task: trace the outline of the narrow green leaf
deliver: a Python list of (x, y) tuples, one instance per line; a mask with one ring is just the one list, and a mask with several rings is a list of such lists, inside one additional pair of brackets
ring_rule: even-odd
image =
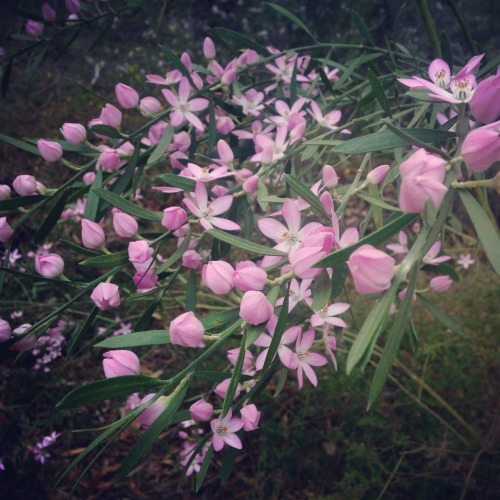
[(447, 275), (455, 281), (458, 282), (460, 281), (460, 276), (456, 270), (453, 266), (445, 262), (437, 265), (424, 265), (422, 268), (423, 271), (431, 273), (438, 275)]
[(99, 124), (97, 125), (93, 125), (90, 129), (93, 133), (106, 136), (112, 138), (121, 139), (125, 137), (124, 135), (120, 133), (117, 129), (108, 125)]
[(34, 243), (37, 244), (41, 243), (50, 233), (60, 219), (61, 214), (65, 210), (66, 204), (70, 195), (70, 191), (66, 189), (63, 193), (50, 211), (43, 223), (41, 224), (34, 237)]
[(285, 179), (286, 183), (291, 189), (308, 203), (310, 204), (312, 208), (322, 215), (328, 218), (330, 217), (325, 210), (317, 196), (301, 181), (296, 177), (290, 174), (285, 174)]
[(334, 267), (346, 262), (351, 254), (358, 248), (365, 244), (369, 244), (376, 246), (383, 243), (413, 222), (417, 216), (416, 214), (403, 213), (387, 224), (380, 229), (361, 239), (357, 242), (347, 247), (332, 253), (320, 260), (314, 267)]
[(147, 210), (111, 192), (101, 189), (95, 189), (94, 191), (97, 196), (110, 203), (111, 205), (121, 209), (129, 214), (137, 217), (143, 219), (159, 222), (161, 221), (163, 214), (162, 212), (155, 212)]
[(344, 286), (345, 281), (349, 273), (348, 267), (345, 263), (339, 265), (335, 267), (333, 274), (333, 278), (331, 284), (331, 292), (330, 299), (333, 301), (341, 292)]
[(216, 120), (214, 102), (212, 95), (210, 95), (209, 104), (209, 115), (208, 138), (208, 144), (209, 150), (213, 150), (216, 145), (217, 134), (216, 125)]
[(397, 212), (401, 212), (400, 208), (396, 206), (390, 205), (381, 200), (367, 194), (363, 193), (358, 193), (357, 196), (371, 204), (384, 209)]
[(165, 345), (171, 343), (168, 330), (164, 330), (160, 330), (140, 331), (117, 336), (106, 339), (99, 342), (92, 347), (115, 349), (129, 348), (133, 347)]
[(42, 44), (37, 54), (30, 65), (27, 72), (26, 77), (27, 82), (30, 82), (36, 70), (43, 60), (45, 56), (50, 45), (51, 44), (47, 42), (47, 43)]
[(40, 153), (37, 147), (30, 144), (24, 141), (13, 138), (8, 136), (4, 134), (0, 134), (0, 140), (1, 140), (10, 144), (16, 147), (17, 148), (40, 156)]
[(164, 294), (165, 287), (161, 292), (157, 294), (154, 300), (148, 307), (136, 322), (133, 328), (134, 332), (146, 330), (153, 315), (161, 301)]
[(245, 358), (245, 348), (247, 336), (247, 330), (244, 330), (237, 359), (233, 369), (233, 371), (223, 403), (221, 416), (225, 416), (232, 404), (240, 378), (243, 365), (243, 362)]
[(112, 18), (106, 23), (104, 25), (99, 32), (91, 44), (88, 49), (88, 53), (89, 53), (100, 44), (101, 41), (107, 33), (111, 28), (115, 19), (114, 17), (110, 17)]
[(143, 376), (125, 376), (121, 377), (116, 377), (95, 381), (72, 391), (61, 400), (55, 407), (62, 409), (73, 408), (97, 402), (131, 394), (135, 392), (146, 391), (160, 386), (165, 384), (165, 382), (157, 379)]
[(226, 324), (239, 318), (239, 308), (228, 309), (228, 310), (212, 314), (199, 318), (206, 330), (219, 329), (221, 326)]
[(197, 276), (195, 270), (191, 269), (189, 273), (187, 286), (186, 289), (186, 293), (185, 308), (186, 312), (190, 311), (195, 313), (196, 309), (197, 295), (196, 296), (197, 290)]
[(184, 177), (179, 176), (175, 174), (165, 174), (159, 176), (159, 179), (171, 186), (179, 188), (187, 192), (195, 192), (195, 180)]
[(326, 87), (330, 94), (334, 95), (335, 91), (333, 87), (332, 83), (328, 77), (327, 76), (323, 68), (319, 66), (318, 65), (317, 70), (319, 75), (321, 79), (321, 80)]
[(369, 45), (375, 46), (375, 42), (364, 21), (358, 12), (354, 10), (351, 11), (353, 21), (356, 26)]
[(462, 327), (458, 325), (438, 307), (430, 300), (425, 297), (421, 293), (416, 294), (422, 303), (437, 320), (450, 330), (455, 333), (462, 334), (464, 333)]
[(194, 377), (211, 382), (220, 382), (230, 378), (231, 374), (227, 372), (213, 371), (198, 371), (193, 374)]
[(406, 328), (409, 322), (412, 308), (413, 298), (418, 276), (419, 266), (415, 265), (411, 273), (405, 297), (390, 329), (385, 347), (382, 355), (378, 363), (370, 388), (368, 399), (368, 408), (369, 410), (378, 397), (386, 381), (402, 340)]
[(166, 57), (172, 65), (182, 73), (189, 81), (192, 87), (196, 88), (189, 71), (182, 62), (169, 48), (162, 44), (161, 48)]
[(136, 142), (134, 152), (132, 158), (128, 162), (124, 170), (121, 174), (117, 181), (112, 184), (109, 188), (110, 192), (112, 192), (117, 195), (121, 195), (126, 191), (132, 180), (136, 169), (139, 156), (140, 152), (140, 148), (138, 143)]
[(88, 220), (98, 223), (97, 216), (100, 200), (94, 191), (97, 189), (102, 189), (103, 172), (101, 167), (99, 167), (96, 173), (95, 177), (88, 194), (84, 217)]
[(250, 252), (259, 254), (263, 255), (286, 256), (286, 253), (251, 242), (235, 236), (220, 230), (215, 229), (211, 229), (205, 232), (217, 239), (225, 242), (231, 245), (241, 249), (246, 250)]
[(87, 255), (93, 257), (100, 254), (94, 251), (78, 245), (69, 240), (61, 239), (60, 241), (66, 245), (73, 250), (80, 254)]
[(187, 391), (187, 384), (182, 387), (180, 391), (169, 396), (166, 409), (161, 413), (139, 439), (125, 459), (117, 473), (116, 479), (119, 481), (127, 475), (155, 442), (159, 435), (170, 423), (175, 413), (184, 399)]
[[(412, 141), (401, 137), (390, 130), (384, 130), (361, 137), (345, 141), (334, 149), (335, 152), (339, 152), (347, 154), (358, 154), (384, 150), (408, 146), (412, 145)], [(402, 129), (402, 131), (421, 142), (429, 143), (442, 141), (455, 136), (455, 133), (440, 130), (416, 128), (411, 129)]]
[(101, 255), (94, 257), (90, 258), (80, 262), (79, 265), (86, 267), (101, 268), (109, 268), (129, 263), (128, 256), (128, 251), (122, 251), (111, 254)]
[(500, 239), (498, 235), (498, 229), (494, 227), (491, 221), (481, 206), (473, 196), (467, 190), (459, 189), (459, 195), (462, 202), (467, 211), (479, 239), (483, 245), (486, 254), (495, 272), (500, 276)]
[(332, 289), (332, 284), (329, 276), (327, 272), (322, 272), (320, 276), (314, 279), (312, 286), (312, 293), (313, 301), (311, 307), (312, 311), (316, 311), (324, 307), (328, 302), (330, 298)]
[(148, 165), (153, 163), (161, 159), (165, 154), (168, 147), (171, 143), (173, 135), (175, 129), (170, 124), (166, 128), (164, 133), (161, 139), (151, 154), (147, 161)]
[(453, 55), (448, 38), (446, 32), (442, 31), (444, 32), (441, 32), (440, 41), (441, 51), (443, 60), (449, 65), (450, 69), (453, 69)]
[(67, 358), (71, 355), (74, 349), (80, 342), (94, 322), (100, 310), (96, 307), (94, 307), (91, 312), (86, 319), (84, 323), (72, 338), (72, 339), (67, 351)]
[(213, 445), (210, 446), (206, 453), (199, 471), (196, 477), (196, 492), (198, 492), (202, 485), (204, 481), (214, 453)]
[(267, 49), (250, 38), (240, 33), (231, 30), (226, 28), (219, 27), (214, 29), (215, 33), (224, 41), (228, 43), (229, 41), (233, 48), (239, 49), (248, 48), (254, 50), (258, 53), (263, 54), (268, 54)]
[(288, 10), (281, 6), (273, 3), (266, 3), (276, 11), (285, 16), (304, 31), (315, 41), (317, 41), (314, 36), (303, 22), (295, 15)]
[(228, 480), (233, 470), (236, 463), (236, 458), (238, 454), (238, 449), (230, 447), (225, 451), (225, 455), (224, 457), (220, 474), (221, 484), (225, 484)]
[(155, 271), (154, 275), (158, 275), (166, 271), (179, 260), (187, 249), (189, 245), (191, 238), (191, 230), (189, 229), (183, 240), (181, 244), (167, 260)]
[(374, 71), (370, 68), (368, 71), (368, 78), (372, 87), (375, 96), (378, 101), (387, 115), (392, 116), (390, 105), (384, 90), (377, 76)]
[(47, 198), (46, 196), (38, 195), (34, 195), (30, 196), (21, 196), (0, 201), (0, 212), (9, 212), (14, 211), (18, 208), (27, 206), (38, 202)]

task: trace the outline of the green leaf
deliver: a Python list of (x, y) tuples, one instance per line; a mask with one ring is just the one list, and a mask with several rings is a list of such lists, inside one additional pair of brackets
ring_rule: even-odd
[(315, 41), (317, 41), (314, 36), (303, 22), (295, 15), (286, 9), (277, 4), (271, 3), (266, 4), (275, 10), (289, 19), (295, 24), (303, 30)]
[(96, 134), (103, 135), (107, 137), (119, 139), (126, 137), (113, 127), (106, 125), (99, 124), (91, 127), (90, 130)]
[(169, 344), (171, 343), (168, 330), (155, 330), (135, 332), (108, 338), (99, 342), (92, 347), (95, 347), (114, 349), (119, 349), (144, 346), (153, 346)]
[(189, 311), (194, 312), (196, 311), (197, 294), (196, 296), (197, 288), (197, 276), (195, 270), (191, 269), (189, 273), (187, 286), (186, 289), (185, 312)]
[(184, 253), (187, 249), (191, 240), (191, 230), (189, 229), (183, 240), (181, 244), (167, 260), (155, 271), (154, 275), (158, 275), (161, 273), (166, 271), (181, 258)]
[(385, 347), (382, 355), (378, 363), (371, 385), (368, 398), (368, 408), (369, 410), (378, 397), (386, 381), (393, 363), (398, 351), (406, 328), (410, 320), (410, 316), (412, 308), (413, 298), (418, 276), (419, 266), (415, 265), (411, 273), (405, 297), (390, 329)]
[(236, 462), (236, 458), (238, 454), (238, 449), (230, 447), (225, 451), (225, 455), (224, 457), (220, 474), (221, 484), (225, 484), (229, 478), (234, 468)]
[(37, 147), (30, 144), (24, 141), (16, 139), (13, 138), (3, 134), (0, 134), (0, 140), (1, 140), (10, 144), (16, 147), (17, 148), (40, 156), (40, 153)]
[(159, 176), (159, 179), (171, 186), (179, 188), (187, 192), (195, 192), (195, 180), (184, 177), (179, 176), (175, 174), (165, 174)]
[(79, 343), (81, 339), (82, 339), (89, 329), (93, 324), (100, 310), (95, 306), (88, 316), (83, 324), (73, 337), (67, 351), (67, 358), (71, 355), (74, 349)]
[(365, 23), (357, 11), (353, 10), (351, 12), (353, 21), (356, 26), (362, 35), (365, 39), (370, 45), (375, 46), (375, 44), (374, 40), (369, 31)]
[(448, 64), (451, 69), (453, 69), (453, 55), (448, 38), (446, 32), (442, 31), (444, 32), (441, 32), (440, 41), (441, 51), (443, 60)]
[[(412, 145), (411, 140), (400, 137), (391, 130), (384, 130), (375, 133), (369, 134), (365, 136), (349, 140), (344, 142), (335, 148), (333, 151), (348, 154), (355, 154), (366, 153), (408, 146)], [(443, 141), (452, 137), (456, 137), (454, 133), (440, 130), (417, 128), (411, 129), (402, 129), (405, 133), (421, 142), (428, 143)]]
[(47, 198), (46, 196), (38, 195), (34, 195), (30, 196), (21, 196), (0, 201), (0, 212), (8, 212), (13, 211), (20, 207), (24, 207), (38, 202)]
[(59, 240), (73, 250), (80, 254), (87, 255), (92, 257), (98, 255), (98, 253), (92, 250), (80, 246), (76, 244), (71, 241), (63, 239)]
[(243, 362), (245, 358), (245, 348), (247, 336), (247, 330), (244, 330), (237, 359), (233, 369), (233, 371), (223, 403), (221, 416), (225, 416), (232, 404), (240, 378), (243, 365)]
[(141, 219), (152, 220), (150, 221), (160, 222), (164, 213), (160, 212), (155, 212), (144, 209), (129, 201), (115, 194), (103, 189), (95, 189), (94, 191), (97, 196), (108, 202), (112, 205), (128, 213)]
[(213, 457), (214, 451), (213, 445), (210, 446), (206, 453), (199, 471), (196, 477), (196, 491), (197, 493), (202, 486), (210, 465), (212, 457)]
[(134, 147), (135, 147), (134, 152), (132, 158), (128, 162), (124, 170), (121, 174), (117, 181), (112, 184), (109, 188), (109, 191), (117, 195), (121, 195), (126, 191), (132, 180), (137, 166), (137, 162), (139, 157), (140, 149), (139, 144), (135, 144)]
[(311, 307), (312, 311), (317, 311), (324, 307), (329, 301), (332, 289), (332, 284), (330, 278), (326, 272), (322, 272), (318, 277), (314, 279), (312, 286), (312, 293), (313, 301)]
[(483, 245), (487, 256), (495, 272), (500, 276), (500, 239), (498, 235), (498, 230), (494, 226), (484, 210), (474, 197), (467, 191), (460, 189), (458, 191), (461, 200), (468, 213), (479, 239)]
[(219, 329), (221, 326), (226, 324), (239, 318), (239, 307), (235, 308), (212, 314), (199, 318), (205, 329), (208, 330)]
[(363, 193), (358, 193), (357, 196), (371, 204), (384, 209), (397, 212), (401, 212), (401, 208), (391, 205), (390, 205), (381, 200), (367, 194)]
[(43, 223), (41, 224), (34, 237), (34, 243), (37, 244), (41, 243), (50, 233), (60, 219), (60, 217), (66, 206), (66, 204), (70, 195), (70, 191), (66, 189), (50, 211)]
[(114, 267), (125, 264), (129, 263), (128, 256), (128, 251), (122, 251), (111, 254), (101, 255), (87, 259), (78, 264), (85, 267), (102, 268), (107, 268)]
[(184, 399), (187, 391), (187, 383), (179, 391), (168, 397), (166, 409), (159, 415), (148, 429), (143, 434), (122, 463), (116, 477), (118, 482), (128, 474), (154, 443), (160, 434), (170, 423), (173, 419), (174, 415)]
[(313, 266), (316, 267), (334, 267), (346, 262), (351, 254), (358, 248), (365, 244), (369, 244), (376, 246), (386, 242), (386, 241), (413, 222), (416, 218), (418, 214), (410, 214), (404, 213), (397, 217), (378, 230), (363, 238), (357, 242), (347, 247), (332, 253), (325, 257)]
[(368, 71), (368, 78), (372, 87), (375, 96), (378, 101), (387, 115), (392, 116), (390, 105), (384, 90), (377, 76), (374, 71), (370, 68)]
[(345, 281), (349, 273), (348, 267), (345, 263), (339, 265), (335, 267), (333, 274), (333, 278), (331, 284), (331, 294), (330, 299), (333, 300), (340, 294), (344, 286)]
[(437, 320), (441, 323), (447, 328), (453, 332), (460, 334), (464, 334), (462, 327), (458, 325), (448, 316), (443, 312), (431, 301), (419, 293), (417, 295), (420, 300), (427, 309), (435, 316)]
[(103, 168), (99, 167), (96, 173), (95, 177), (88, 194), (84, 217), (88, 220), (95, 222), (97, 222), (97, 215), (99, 207), (100, 200), (95, 191), (97, 189), (102, 189), (102, 184), (103, 176), (102, 169)]
[(231, 30), (226, 28), (219, 27), (214, 29), (215, 33), (225, 42), (231, 42), (234, 48), (240, 49), (247, 48), (254, 50), (258, 53), (263, 54), (268, 54), (267, 49), (250, 38), (240, 33)]
[(296, 177), (290, 174), (285, 174), (285, 179), (286, 183), (291, 189), (308, 203), (319, 213), (324, 216), (328, 218), (330, 217), (325, 210), (317, 196), (301, 181)]
[(211, 229), (205, 232), (217, 239), (225, 242), (231, 245), (236, 247), (250, 252), (259, 254), (263, 255), (282, 256), (286, 256), (286, 253), (251, 242), (235, 236), (220, 230), (215, 229)]
[(424, 265), (421, 270), (431, 273), (439, 275), (447, 275), (455, 281), (458, 282), (460, 281), (460, 277), (455, 268), (449, 264), (445, 262), (437, 265)]
[(72, 391), (61, 400), (55, 407), (62, 409), (74, 408), (85, 405), (97, 402), (131, 394), (135, 392), (146, 391), (156, 388), (165, 384), (165, 381), (143, 376), (125, 376), (121, 377), (115, 377), (107, 379), (95, 381)]
[(172, 65), (182, 73), (189, 81), (192, 87), (196, 88), (193, 81), (190, 73), (182, 62), (169, 48), (162, 44), (161, 48), (166, 57)]
[(34, 58), (32, 63), (30, 65), (27, 72), (26, 77), (27, 82), (31, 82), (30, 81), (36, 70), (43, 60), (45, 56), (50, 45), (49, 43), (44, 43), (40, 48), (39, 52), (37, 54)]
[(148, 165), (153, 163), (159, 160), (164, 156), (165, 156), (166, 150), (171, 143), (173, 135), (175, 129), (170, 124), (166, 128), (164, 133), (159, 143), (155, 147), (155, 148), (148, 159), (147, 162)]
[(229, 378), (230, 378), (231, 374), (227, 372), (213, 371), (198, 371), (193, 374), (194, 377), (211, 382), (220, 382)]

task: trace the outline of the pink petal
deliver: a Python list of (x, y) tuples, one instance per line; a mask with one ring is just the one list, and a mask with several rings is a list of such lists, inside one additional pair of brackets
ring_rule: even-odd
[(287, 233), (287, 228), (280, 222), (274, 219), (270, 218), (265, 218), (258, 221), (258, 225), (260, 230), (264, 235), (278, 243), (282, 242), (284, 240), (282, 236), (286, 231)]
[(239, 437), (235, 434), (227, 434), (222, 437), (223, 440), (230, 446), (237, 449), (242, 449), (242, 443)]
[(211, 219), (211, 223), (216, 227), (224, 230), (233, 231), (237, 231), (241, 229), (241, 227), (236, 223), (232, 221), (225, 219), (217, 217), (212, 217)]

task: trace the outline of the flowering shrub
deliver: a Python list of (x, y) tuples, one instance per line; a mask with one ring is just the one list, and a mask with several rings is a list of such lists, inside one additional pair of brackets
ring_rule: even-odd
[[(362, 48), (355, 61), (332, 61), (330, 51), (342, 48), (330, 43), (284, 51), (260, 45), (234, 33), (224, 33), (239, 56), (227, 61), (218, 56), (218, 46), (208, 37), (203, 44), (204, 60), (193, 62), (189, 54), (166, 53), (172, 69), (163, 74), (147, 74), (151, 95), (142, 95), (126, 83), (118, 82), (114, 98), (84, 124), (69, 122), (60, 125), (62, 138), (20, 140), (1, 135), (3, 140), (42, 157), (52, 169), (68, 167), (74, 175), (60, 186), (45, 186), (28, 173), (19, 175), (11, 186), (0, 186), (0, 240), (7, 248), (7, 262), (21, 226), (32, 217), (45, 215), (33, 239), (38, 244), (63, 230), (71, 239), (53, 242), (51, 253), (37, 251), (31, 271), (2, 266), (2, 273), (58, 285), (65, 302), (51, 312), (13, 329), (5, 318), (0, 325), (1, 349), (60, 353), (65, 322), (49, 326), (78, 301), (85, 304), (90, 314), (75, 330), (68, 356), (89, 328), (132, 308), (132, 331), (98, 340), (94, 347), (104, 349), (103, 378), (72, 391), (57, 406), (64, 409), (135, 394), (128, 414), (107, 428), (69, 467), (63, 476), (107, 437), (113, 439), (136, 419), (146, 429), (118, 471), (119, 479), (129, 473), (166, 426), (191, 419), (180, 460), (187, 474), (197, 473), (200, 486), (213, 455), (228, 447), (241, 449), (266, 419), (259, 409), (259, 396), (276, 377), (301, 389), (306, 384), (319, 385), (317, 373), (336, 366), (337, 337), (344, 330), (352, 342), (345, 362), (347, 373), (371, 361), (377, 341), (383, 345), (368, 397), (369, 408), (381, 392), (405, 332), (416, 340), (411, 324), (412, 303), (430, 293), (445, 293), (459, 276), (442, 253), (455, 198), (461, 199), (495, 272), (500, 272), (497, 235), (490, 219), (469, 188), (488, 187), (500, 192), (498, 175), (490, 178), (487, 171), (499, 158), (499, 110), (491, 113), (499, 98), (480, 71), (482, 55), (475, 56), (458, 72), (440, 58), (428, 63), (430, 81), (417, 75), (399, 79), (399, 97), (393, 97), (395, 77), (364, 70), (363, 58), (391, 57), (405, 64), (414, 60), (404, 49)], [(185, 364), (165, 368), (162, 378), (140, 375), (139, 348), (174, 349), (189, 349)], [(350, 304), (344, 289), (351, 286), (374, 305), (358, 332), (348, 316)], [(206, 383), (200, 393), (190, 388), (195, 377)], [(53, 436), (37, 448), (41, 462)], [(468, 254), (456, 262), (466, 269), (474, 261)], [(42, 36), (37, 22), (29, 24), (30, 36)], [(180, 306), (165, 313), (164, 305), (175, 301)], [(162, 324), (158, 330), (147, 329), (154, 318)], [(345, 215), (355, 206), (359, 215), (354, 219)], [(339, 174), (347, 164), (355, 176)], [(187, 411), (186, 399), (197, 399)], [(231, 368), (218, 370), (227, 360)], [(136, 129), (128, 124), (142, 120)]]

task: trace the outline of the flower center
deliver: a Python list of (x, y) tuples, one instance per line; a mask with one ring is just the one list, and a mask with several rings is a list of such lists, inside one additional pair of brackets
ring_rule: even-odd
[(209, 220), (212, 218), (213, 212), (213, 208), (209, 205), (203, 213), (202, 211), (202, 218)]
[(449, 83), (449, 77), (447, 73), (443, 68), (435, 73), (435, 78), (436, 82), (441, 88), (445, 88)]
[(218, 436), (222, 436), (227, 433), (228, 430), (227, 426), (223, 425), (224, 424), (220, 424), (217, 426), (215, 431)]

